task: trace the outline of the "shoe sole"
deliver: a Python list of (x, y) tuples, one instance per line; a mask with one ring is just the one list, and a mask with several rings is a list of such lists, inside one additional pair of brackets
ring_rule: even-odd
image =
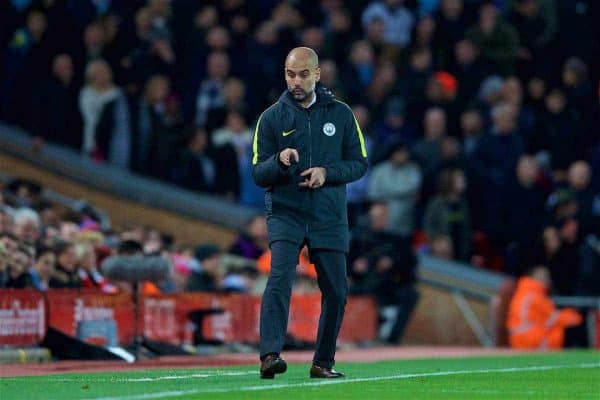
[(281, 374), (286, 372), (287, 370), (287, 365), (285, 361), (282, 360), (275, 363), (269, 368), (264, 371), (262, 371), (260, 375), (261, 379), (274, 379), (275, 374)]
[(343, 375), (339, 376), (325, 377), (314, 375), (311, 374), (310, 377), (312, 379), (338, 379), (345, 378), (345, 376)]

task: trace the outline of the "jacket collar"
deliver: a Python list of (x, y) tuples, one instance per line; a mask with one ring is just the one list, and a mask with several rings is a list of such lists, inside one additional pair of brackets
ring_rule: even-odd
[[(310, 107), (318, 107), (325, 106), (334, 102), (335, 101), (335, 97), (331, 90), (319, 82), (315, 85), (316, 100), (315, 104)], [(285, 90), (280, 97), (279, 101), (292, 107), (295, 107), (299, 109), (303, 109), (294, 99), (290, 92), (287, 90)]]

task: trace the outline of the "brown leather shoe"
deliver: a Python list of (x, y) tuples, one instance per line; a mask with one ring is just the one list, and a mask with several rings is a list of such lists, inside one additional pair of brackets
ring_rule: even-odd
[(287, 365), (285, 361), (279, 355), (273, 354), (269, 354), (264, 359), (261, 364), (260, 371), (260, 375), (261, 379), (274, 379), (275, 374), (285, 373), (287, 369)]
[(336, 371), (332, 368), (323, 367), (313, 364), (310, 370), (310, 378), (341, 378), (346, 377), (344, 373)]

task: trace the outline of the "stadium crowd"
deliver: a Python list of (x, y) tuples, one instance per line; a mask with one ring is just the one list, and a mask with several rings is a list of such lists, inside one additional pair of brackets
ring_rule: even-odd
[[(418, 297), (415, 288), (415, 251), (520, 275), (536, 264), (548, 267), (556, 294), (600, 294), (600, 90), (599, 3), (591, 0), (352, 0), (290, 1), (268, 0), (8, 0), (0, 4), (0, 119), (30, 131), (38, 143), (51, 142), (72, 147), (86, 156), (197, 191), (221, 196), (229, 201), (261, 209), (263, 193), (251, 180), (253, 126), (262, 110), (277, 100), (284, 87), (282, 64), (287, 51), (298, 44), (314, 48), (320, 56), (321, 82), (352, 107), (366, 137), (371, 167), (368, 175), (347, 188), (353, 234), (348, 272), (354, 293), (376, 294), (381, 306), (401, 304), (410, 312)], [(182, 250), (158, 232), (137, 227), (119, 233), (104, 232), (92, 216), (81, 214), (60, 219), (52, 208), (21, 200), (6, 204), (0, 213), (1, 251), (11, 253), (9, 271), (31, 271), (27, 278), (15, 273), (4, 274), (2, 285), (17, 286), (29, 278), (37, 289), (57, 285), (57, 272), (66, 285), (92, 285), (114, 290), (97, 272), (97, 256), (138, 245), (145, 253), (168, 251), (186, 281), (175, 278), (168, 290), (183, 289), (192, 280), (198, 290), (227, 289), (227, 276), (214, 277), (208, 260), (221, 251), (211, 246)], [(264, 219), (253, 220), (232, 251), (255, 260), (266, 250)], [(228, 283), (249, 292), (257, 275), (246, 268), (233, 269)], [(13, 191), (16, 200), (31, 195), (27, 188)]]

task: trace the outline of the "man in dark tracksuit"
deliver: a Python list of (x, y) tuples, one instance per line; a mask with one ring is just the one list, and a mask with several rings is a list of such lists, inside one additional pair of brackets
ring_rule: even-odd
[(292, 50), (286, 58), (285, 75), (288, 88), (276, 103), (263, 112), (257, 123), (253, 145), (253, 176), (256, 183), (266, 189), (265, 199), (270, 248), (272, 252), (271, 273), (262, 299), (260, 331), (261, 378), (273, 378), (275, 373), (284, 373), (287, 367), (285, 361), (279, 356), (284, 344), (289, 312), (290, 297), (300, 249), (304, 244), (308, 245), (311, 261), (316, 265), (319, 286), (322, 293), (322, 307), (317, 337), (316, 350), (309, 376), (317, 378), (335, 378), (345, 376), (333, 369), (337, 336), (342, 322), (347, 295), (346, 260), (349, 238), (346, 201), (345, 184), (356, 180), (365, 174), (367, 167), (367, 156), (362, 132), (350, 108), (345, 104), (334, 99), (330, 91), (318, 83), (320, 72), (317, 55), (312, 49), (301, 47)]

